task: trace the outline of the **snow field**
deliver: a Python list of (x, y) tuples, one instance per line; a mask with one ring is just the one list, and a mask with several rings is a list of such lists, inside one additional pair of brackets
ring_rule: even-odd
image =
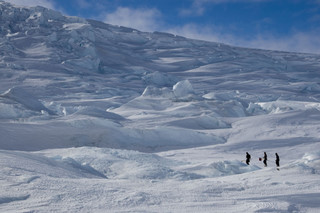
[[(157, 211), (173, 212), (195, 211), (210, 212), (213, 208), (225, 212), (235, 212), (240, 210), (257, 211), (302, 211), (315, 212), (319, 207), (318, 190), (316, 186), (318, 182), (320, 155), (319, 153), (306, 154), (303, 158), (293, 163), (281, 166), (281, 170), (277, 171), (272, 165), (268, 168), (260, 168), (256, 166), (247, 166), (239, 161), (222, 161), (205, 165), (191, 165), (192, 161), (181, 161), (164, 158), (154, 154), (147, 154), (131, 151), (85, 147), (60, 150), (46, 150), (34, 153), (25, 152), (1, 151), (1, 177), (8, 177), (0, 180), (5, 190), (1, 197), (1, 208), (11, 211), (28, 211), (36, 208), (40, 211), (45, 211), (48, 207), (55, 211), (87, 211), (91, 210), (101, 212), (106, 206), (111, 212), (124, 211), (140, 211), (144, 212)], [(182, 151), (176, 151), (176, 154), (185, 156)], [(187, 151), (197, 153), (197, 151), (188, 149)], [(18, 189), (24, 187), (23, 191)], [(211, 153), (218, 156), (218, 153)], [(198, 174), (205, 171), (205, 174)], [(299, 190), (298, 195), (295, 190)], [(208, 173), (211, 169), (212, 173)], [(87, 204), (83, 206), (83, 202)]]
[[(320, 55), (315, 55), (239, 48), (217, 43), (193, 40), (161, 32), (147, 33), (119, 26), (113, 26), (96, 21), (64, 16), (57, 12), (40, 7), (30, 8), (15, 7), (0, 0), (0, 212), (266, 212), (319, 212), (320, 128), (319, 84)], [(258, 158), (263, 156), (263, 152), (268, 152), (268, 168)], [(275, 166), (275, 152), (280, 154), (280, 171)], [(245, 152), (250, 152), (252, 159), (249, 166), (245, 164)]]

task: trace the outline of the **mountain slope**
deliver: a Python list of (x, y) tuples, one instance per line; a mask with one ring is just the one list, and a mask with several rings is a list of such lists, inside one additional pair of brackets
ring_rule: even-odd
[[(314, 101), (319, 99), (319, 67), (320, 57), (316, 55), (277, 52), (239, 48), (216, 43), (193, 40), (164, 33), (146, 33), (127, 28), (113, 26), (92, 20), (64, 16), (57, 12), (40, 7), (30, 8), (14, 7), (2, 1), (1, 6), (1, 89), (1, 99), (2, 109), (0, 117), (7, 119), (25, 119), (23, 124), (35, 129), (30, 121), (39, 121), (50, 128), (52, 121), (64, 123), (68, 116), (76, 123), (88, 120), (88, 125), (107, 125), (118, 131), (117, 135), (123, 135), (122, 127), (131, 126), (152, 129), (159, 126), (174, 128), (188, 127), (188, 132), (196, 126), (195, 130), (187, 138), (200, 137), (199, 145), (209, 144), (213, 141), (223, 142), (210, 134), (198, 133), (199, 129), (225, 128), (231, 127), (219, 117), (241, 117), (253, 114), (257, 111), (265, 113), (274, 109), (262, 109), (256, 102), (283, 100)], [(132, 139), (149, 143), (154, 134), (161, 134), (167, 131), (159, 129), (142, 132), (139, 128)], [(84, 137), (82, 129), (74, 140), (74, 130), (71, 135), (64, 135), (57, 147), (81, 144), (79, 137)], [(106, 135), (101, 133), (99, 137), (86, 145), (95, 144), (115, 148), (119, 138), (106, 144)], [(25, 136), (14, 137), (4, 133), (11, 145), (11, 149), (24, 149), (19, 146), (15, 147), (14, 143)], [(186, 120), (179, 121), (181, 117), (181, 109), (186, 112)], [(160, 140), (178, 143), (174, 139), (165, 137)], [(189, 82), (173, 87), (176, 83), (185, 79)], [(18, 91), (14, 97), (7, 95), (9, 91)], [(112, 121), (108, 124), (103, 124), (103, 119)], [(185, 143), (194, 146), (192, 139)], [(123, 138), (120, 143), (125, 143), (127, 134)], [(180, 125), (187, 121), (190, 125)], [(154, 142), (157, 146), (161, 142)], [(54, 135), (56, 130), (52, 130)]]
[[(221, 212), (319, 212), (319, 198), (320, 121), (320, 55), (304, 54), (242, 48), (211, 42), (195, 40), (160, 32), (149, 33), (76, 17), (69, 17), (42, 7), (29, 8), (19, 7), (0, 1), (0, 166), (0, 182), (4, 189), (0, 193), (0, 210), (6, 212), (47, 211), (72, 212), (103, 212), (107, 209), (113, 212), (209, 212), (215, 210)], [(267, 169), (258, 159), (266, 151), (269, 157)], [(280, 171), (276, 170), (274, 162), (276, 151), (280, 156)], [(249, 167), (244, 161), (246, 151), (253, 155)]]

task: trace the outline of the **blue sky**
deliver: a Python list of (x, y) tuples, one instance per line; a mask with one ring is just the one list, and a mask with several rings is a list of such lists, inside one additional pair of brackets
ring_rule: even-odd
[(107, 23), (131, 27), (143, 31), (162, 31), (169, 32), (187, 37), (225, 43), (238, 46), (289, 51), (320, 53), (320, 0), (6, 0), (6, 1), (21, 5), (29, 6), (40, 5), (53, 9), (58, 10), (67, 15), (77, 16), (99, 20)]

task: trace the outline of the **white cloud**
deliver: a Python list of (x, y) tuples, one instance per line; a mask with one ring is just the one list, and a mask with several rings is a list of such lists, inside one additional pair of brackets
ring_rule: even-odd
[[(168, 32), (190, 38), (224, 43), (237, 46), (254, 48), (295, 52), (320, 53), (320, 38), (319, 40), (320, 29), (316, 29), (311, 32), (295, 32), (286, 36), (277, 36), (270, 34), (269, 35), (265, 34), (258, 35), (250, 39), (246, 39), (237, 35), (228, 32), (222, 27), (209, 25), (187, 24), (182, 26), (170, 27), (163, 25), (161, 18), (161, 13), (155, 9), (135, 9), (120, 7), (114, 12), (106, 15), (104, 21), (107, 23), (134, 28), (143, 31), (159, 31)], [(233, 0), (225, 0), (229, 2)]]
[(161, 21), (159, 21), (161, 18), (161, 13), (156, 9), (135, 9), (123, 7), (120, 7), (114, 12), (106, 15), (104, 20), (105, 22), (110, 24), (124, 26), (134, 28), (143, 31), (154, 31), (158, 29), (161, 24)]
[(204, 14), (206, 10), (207, 5), (209, 4), (213, 4), (232, 3), (256, 3), (268, 1), (273, 1), (271, 0), (193, 0), (193, 2), (190, 8), (185, 9), (181, 9), (179, 13), (182, 16), (200, 16)]
[(195, 0), (192, 5), (191, 8), (185, 9), (181, 9), (180, 11), (180, 15), (183, 16), (199, 16), (203, 15), (203, 14), (205, 10), (205, 5), (204, 7), (205, 2), (203, 0), (199, 1), (197, 1)]
[(285, 36), (276, 36), (271, 34), (267, 35), (257, 35), (256, 37), (249, 39), (245, 39), (231, 33), (225, 32), (223, 28), (215, 26), (202, 26), (195, 24), (188, 24), (186, 25), (165, 30), (172, 33), (190, 38), (223, 43), (236, 46), (253, 48), (284, 51), (295, 52), (315, 53), (320, 54), (320, 41), (319, 37), (320, 33), (320, 29), (316, 29), (312, 31), (308, 32), (293, 32), (292, 34)]
[[(186, 25), (169, 29), (166, 30), (176, 34), (191, 38), (203, 40), (219, 42), (232, 45), (246, 47), (263, 49), (299, 52), (316, 53), (320, 54), (320, 41), (319, 37), (320, 33), (320, 28), (307, 32), (292, 32), (291, 34), (284, 36), (278, 36), (271, 34), (260, 34), (248, 39), (227, 31), (224, 27), (212, 26), (212, 25), (204, 26), (197, 24), (186, 24)], [(187, 9), (180, 10), (180, 15), (187, 16), (200, 16), (204, 14), (208, 5), (211, 4), (236, 3), (256, 3), (270, 1), (275, 1), (273, 0), (193, 0), (192, 6)], [(261, 23), (269, 23), (273, 21), (267, 18), (258, 22)], [(315, 14), (310, 21), (319, 21), (319, 16)], [(320, 0), (312, 0), (313, 3), (320, 3)]]
[(194, 3), (204, 4), (205, 3), (213, 3), (215, 4), (228, 3), (232, 2), (237, 3), (255, 3), (269, 1), (273, 1), (271, 0), (194, 0)]
[(16, 5), (32, 7), (33, 6), (41, 6), (51, 9), (55, 9), (54, 4), (49, 0), (9, 0), (11, 1), (5, 0), (8, 2)]
[(239, 41), (239, 45), (255, 48), (267, 49), (274, 50), (281, 50), (285, 51), (296, 52), (315, 53), (320, 54), (320, 40), (319, 38), (320, 30), (316, 30), (308, 32), (296, 32), (290, 35), (281, 37), (277, 37), (272, 35), (262, 36), (258, 36), (254, 39), (246, 41), (247, 40)]
[(77, 5), (81, 8), (79, 9), (83, 9), (91, 7), (91, 4), (85, 0), (78, 0), (76, 1)]

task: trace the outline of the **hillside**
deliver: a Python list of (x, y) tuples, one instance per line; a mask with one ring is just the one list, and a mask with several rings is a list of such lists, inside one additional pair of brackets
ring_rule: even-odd
[[(320, 55), (271, 51), (234, 47), (223, 44), (190, 39), (162, 32), (146, 33), (138, 30), (75, 17), (64, 16), (58, 12), (41, 7), (27, 8), (19, 7), (0, 1), (0, 181), (3, 188), (0, 193), (0, 212), (46, 212), (50, 211), (67, 212), (103, 212), (107, 209), (113, 212), (234, 212), (319, 212), (320, 162)], [(268, 168), (257, 159), (263, 156), (263, 151), (269, 154)], [(276, 170), (274, 162), (276, 151), (280, 156), (280, 171)], [(246, 151), (252, 155), (252, 161), (249, 166), (244, 163)]]

